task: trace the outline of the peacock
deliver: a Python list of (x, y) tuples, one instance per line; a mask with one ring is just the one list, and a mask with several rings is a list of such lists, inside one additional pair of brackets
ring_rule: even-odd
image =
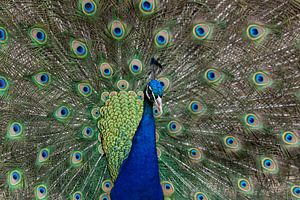
[(64, 199), (81, 200), (244, 200), (248, 199), (263, 200), (300, 200), (300, 4), (298, 0), (90, 0), (2, 0), (0, 6), (0, 200), (60, 200)]

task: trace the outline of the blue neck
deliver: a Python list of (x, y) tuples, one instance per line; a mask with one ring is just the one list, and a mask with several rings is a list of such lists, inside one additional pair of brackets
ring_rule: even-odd
[(163, 196), (162, 189), (160, 183), (158, 162), (156, 146), (155, 127), (155, 121), (153, 115), (153, 105), (148, 101), (144, 99), (144, 106), (143, 115), (140, 123), (133, 139), (130, 153), (127, 159), (123, 163), (120, 170), (119, 174), (114, 184), (114, 186), (111, 192), (111, 200), (135, 200), (148, 199), (163, 200)]

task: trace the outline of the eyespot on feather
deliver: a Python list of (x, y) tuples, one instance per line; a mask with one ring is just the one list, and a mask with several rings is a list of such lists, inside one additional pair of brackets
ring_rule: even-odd
[(168, 30), (162, 30), (158, 32), (157, 32), (155, 36), (154, 42), (155, 42), (156, 47), (161, 48), (167, 47), (170, 42), (171, 38), (170, 33)]
[(181, 133), (181, 132), (183, 128), (179, 122), (175, 121), (170, 121), (167, 126), (168, 132), (171, 134), (169, 135), (175, 136), (180, 133)]
[(108, 179), (106, 181), (105, 179), (102, 183), (102, 189), (105, 193), (110, 194), (110, 192), (113, 187), (114, 186), (112, 181)]
[(141, 61), (138, 59), (134, 59), (130, 62), (129, 67), (129, 69), (133, 75), (137, 75), (141, 73), (143, 69), (143, 65)]
[(4, 78), (6, 77), (0, 75), (0, 95), (4, 93), (8, 90), (10, 84), (9, 83), (7, 79), (8, 78)]
[(157, 0), (140, 0), (139, 5), (139, 10), (141, 11), (142, 15), (150, 15), (154, 13), (156, 11), (157, 7)]
[(80, 0), (80, 3), (82, 12), (88, 16), (92, 16), (96, 14), (95, 13), (97, 12), (97, 5), (95, 1), (91, 0)]
[(264, 171), (270, 173), (276, 173), (278, 171), (278, 167), (275, 161), (272, 159), (268, 157), (265, 157), (261, 159), (261, 166), (263, 170)]
[(117, 86), (119, 90), (123, 90), (124, 91), (128, 90), (129, 86), (129, 83), (125, 80), (120, 80), (117, 82)]
[(40, 87), (44, 87), (48, 86), (51, 81), (51, 77), (49, 73), (45, 72), (40, 72), (32, 76), (32, 78), (35, 84)]
[(209, 25), (205, 23), (200, 23), (195, 25), (194, 25), (193, 29), (193, 33), (194, 37), (198, 40), (202, 40), (207, 39), (211, 32), (211, 29)]
[(37, 157), (37, 163), (40, 164), (41, 164), (49, 160), (50, 154), (50, 149), (48, 148), (44, 148), (40, 150), (39, 151)]
[(76, 167), (82, 164), (83, 162), (83, 153), (80, 151), (73, 151), (71, 154), (71, 165), (75, 167)]
[(194, 200), (208, 200), (207, 196), (202, 192), (196, 192), (194, 196)]
[(54, 113), (54, 116), (57, 120), (62, 122), (68, 119), (71, 114), (71, 112), (70, 108), (67, 108), (69, 107), (63, 105), (63, 106), (58, 107)]
[(83, 59), (87, 57), (88, 53), (88, 49), (85, 43), (82, 42), (78, 40), (72, 40), (71, 43), (71, 49), (75, 57), (78, 58)]
[(40, 28), (33, 28), (31, 29), (29, 34), (33, 42), (38, 45), (42, 45), (46, 44), (46, 43), (48, 39), (47, 33), (46, 33), (44, 29)]
[(99, 199), (100, 200), (111, 200), (110, 196), (107, 194), (105, 193), (101, 195)]
[(6, 28), (1, 26), (0, 27), (0, 44), (5, 44), (7, 42), (8, 38), (8, 33)]
[(105, 78), (111, 78), (113, 74), (113, 69), (110, 64), (105, 62), (106, 63), (102, 63), (100, 66), (100, 72), (102, 77)]
[(92, 92), (92, 88), (90, 84), (88, 83), (80, 83), (77, 85), (77, 89), (78, 93), (79, 94), (84, 97), (88, 97), (91, 96)]
[(203, 157), (202, 151), (198, 148), (191, 148), (188, 150), (188, 154), (189, 158), (195, 161), (198, 161), (202, 159)]
[(237, 139), (233, 136), (227, 136), (223, 138), (224, 145), (229, 148), (232, 149), (237, 149), (239, 147), (239, 143)]
[(253, 41), (257, 41), (261, 39), (261, 38), (265, 36), (266, 32), (265, 28), (263, 26), (256, 24), (252, 24), (248, 26), (246, 32), (247, 30), (247, 35), (249, 39)]
[(23, 173), (19, 170), (13, 170), (9, 172), (7, 176), (7, 182), (10, 189), (16, 189), (22, 187), (23, 179)]
[(209, 83), (213, 84), (218, 83), (221, 81), (222, 77), (221, 71), (220, 73), (218, 70), (212, 68), (207, 70), (206, 70), (204, 74), (205, 80)]
[(36, 199), (41, 200), (46, 200), (48, 197), (48, 190), (46, 185), (44, 184), (39, 184), (41, 185), (37, 185), (35, 188), (34, 193)]
[(289, 145), (297, 145), (298, 143), (298, 138), (294, 132), (290, 131), (285, 131), (287, 132), (283, 132), (281, 135), (281, 138), (284, 143), (284, 144)]
[(118, 20), (115, 20), (111, 22), (110, 27), (110, 32), (112, 37), (117, 40), (120, 40), (124, 38), (127, 32), (126, 27), (126, 25), (122, 22)]
[(291, 193), (293, 197), (300, 198), (300, 186), (298, 185), (293, 185), (291, 188)]
[(171, 197), (172, 195), (175, 191), (174, 187), (172, 183), (168, 181), (163, 181), (162, 183), (161, 181), (162, 190), (163, 188), (163, 193), (165, 197)]
[(241, 191), (246, 192), (247, 192), (247, 193), (251, 191), (252, 187), (251, 189), (251, 185), (249, 181), (245, 179), (239, 179), (238, 182), (238, 187)]
[(23, 134), (24, 128), (24, 127), (21, 123), (17, 122), (13, 122), (9, 123), (9, 124), (7, 128), (7, 135), (6, 135), (8, 139), (13, 140), (21, 138)]

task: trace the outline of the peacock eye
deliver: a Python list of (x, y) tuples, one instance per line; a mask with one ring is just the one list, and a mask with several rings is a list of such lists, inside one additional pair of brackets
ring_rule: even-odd
[(165, 181), (161, 183), (163, 191), (165, 197), (169, 197), (172, 196), (172, 195), (175, 191), (174, 187), (172, 183), (168, 181)]
[(162, 30), (158, 32), (155, 36), (155, 43), (158, 48), (162, 48), (167, 46), (170, 41), (170, 34), (168, 30)]
[(0, 44), (5, 43), (6, 42), (8, 38), (6, 29), (4, 27), (0, 27)]
[(282, 139), (285, 144), (289, 145), (293, 145), (297, 144), (298, 140), (298, 139), (295, 133), (290, 131), (286, 131), (288, 132), (284, 132), (282, 135)]
[(120, 40), (124, 38), (126, 34), (126, 25), (120, 21), (116, 20), (115, 20), (111, 23), (110, 27), (110, 31), (113, 38), (117, 40)]
[(81, 165), (83, 161), (83, 155), (81, 151), (74, 151), (71, 155), (71, 165), (75, 167)]
[(204, 23), (200, 23), (200, 24), (195, 25), (193, 29), (193, 34), (195, 38), (199, 40), (203, 40), (207, 38), (209, 36), (210, 32), (210, 26)]
[(36, 199), (41, 199), (39, 200), (46, 199), (47, 197), (47, 189), (46, 185), (45, 185), (41, 184), (43, 185), (38, 185), (35, 189), (35, 193), (34, 191)]
[(265, 35), (266, 31), (264, 27), (256, 24), (252, 24), (247, 27), (247, 34), (248, 38), (254, 41), (255, 41), (261, 38)]
[(0, 95), (2, 91), (3, 92), (4, 92), (8, 89), (9, 83), (6, 78), (0, 75)]
[(76, 191), (78, 192), (73, 193), (73, 197), (72, 200), (81, 200), (82, 198), (82, 193), (80, 191)]
[(111, 200), (109, 195), (105, 193), (101, 195), (99, 199), (100, 200)]
[(87, 57), (88, 53), (88, 49), (85, 43), (82, 42), (78, 40), (73, 40), (71, 44), (71, 49), (73, 53), (76, 58), (80, 58), (82, 59)]
[(239, 179), (238, 182), (238, 188), (243, 192), (249, 192), (251, 190), (251, 186), (249, 181), (245, 179)]
[(97, 10), (97, 6), (95, 2), (92, 0), (81, 0), (82, 2), (81, 1), (82, 9), (83, 13), (89, 16), (93, 15), (95, 14)]
[(47, 41), (47, 35), (45, 31), (43, 29), (39, 28), (32, 28), (30, 31), (30, 36), (33, 42), (38, 45), (42, 45), (46, 43)]
[(149, 15), (155, 12), (155, 10), (157, 6), (157, 0), (140, 0), (139, 7), (139, 8), (143, 15)]
[(109, 194), (113, 186), (113, 182), (111, 180), (107, 179), (108, 180), (104, 180), (102, 184), (102, 187), (103, 191)]
[(293, 186), (291, 188), (291, 192), (294, 197), (299, 198), (300, 198), (300, 186), (298, 185)]
[(196, 194), (195, 192), (194, 199), (195, 200), (208, 200), (207, 196), (203, 193), (201, 192), (197, 192)]
[(267, 158), (263, 158), (261, 161), (261, 164), (264, 171), (271, 173), (273, 173), (277, 172), (278, 167), (277, 166), (274, 160), (270, 158), (266, 157)]
[(37, 159), (37, 163), (40, 164), (41, 164), (49, 159), (50, 150), (47, 148), (43, 148), (45, 149), (41, 149), (38, 154)]

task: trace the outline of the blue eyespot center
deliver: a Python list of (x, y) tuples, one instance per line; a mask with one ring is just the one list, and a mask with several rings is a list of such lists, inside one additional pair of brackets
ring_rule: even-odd
[(263, 83), (264, 79), (263, 75), (259, 74), (256, 74), (255, 77), (255, 81), (258, 83)]
[(40, 187), (39, 190), (40, 193), (43, 194), (47, 191), (46, 190), (44, 187)]
[(166, 42), (166, 40), (164, 36), (160, 35), (157, 37), (158, 44), (159, 43), (161, 45), (165, 44)]
[(111, 186), (109, 185), (111, 184), (107, 183), (106, 182), (105, 187), (109, 188)]
[(89, 135), (90, 135), (92, 131), (91, 128), (87, 128), (86, 130), (86, 134)]
[(214, 71), (212, 70), (210, 70), (207, 74), (207, 78), (211, 81), (215, 80), (215, 78), (216, 76)]
[(139, 66), (135, 65), (132, 66), (134, 67), (132, 67), (134, 71), (138, 71), (139, 70)]
[(253, 123), (254, 125), (255, 120), (254, 116), (248, 116), (247, 121), (248, 123), (252, 125)]
[(43, 150), (41, 154), (43, 158), (49, 157), (48, 156), (48, 152), (45, 150)]
[(90, 13), (94, 11), (94, 7), (95, 7), (93, 3), (89, 2), (87, 2), (84, 6), (85, 11), (89, 12)]
[(193, 111), (197, 111), (199, 109), (199, 105), (197, 103), (193, 103), (192, 106), (191, 106)]
[(17, 172), (13, 172), (12, 177), (15, 181), (18, 181), (20, 178), (20, 174)]
[(114, 30), (114, 34), (119, 37), (120, 36), (122, 35), (122, 29), (118, 27), (117, 26)]
[(1, 28), (0, 29), (0, 40), (5, 40), (6, 35), (5, 31)]
[(194, 148), (192, 151), (191, 149), (191, 154), (192, 156), (196, 156), (197, 154), (197, 152)]
[(241, 181), (240, 184), (241, 187), (244, 188), (247, 186), (247, 182), (245, 181)]
[(86, 51), (84, 47), (80, 45), (76, 48), (77, 53), (82, 55), (85, 54)]
[(249, 34), (253, 37), (258, 37), (259, 36), (259, 32), (257, 28), (255, 27), (251, 27), (249, 30)]
[(80, 200), (81, 199), (81, 195), (80, 194), (76, 194), (75, 197), (76, 200)]
[(270, 159), (269, 161), (268, 159), (264, 161), (264, 165), (267, 167), (270, 167), (272, 163)]
[(146, 1), (145, 0), (142, 4), (142, 6), (143, 10), (147, 11), (151, 11), (152, 7), (152, 4), (150, 2)]
[(43, 41), (45, 37), (45, 33), (41, 31), (38, 31), (36, 35), (37, 39), (41, 41), (42, 39)]
[(90, 90), (89, 86), (84, 86), (83, 88), (83, 92), (86, 93), (88, 93)]
[(106, 197), (104, 197), (103, 200), (108, 200), (108, 198)]
[(171, 129), (173, 129), (173, 130), (177, 128), (175, 127), (177, 127), (175, 123), (172, 123), (171, 125)]
[(107, 68), (105, 69), (104, 70), (105, 75), (110, 75), (110, 69)]
[(13, 126), (13, 130), (15, 133), (19, 133), (21, 130), (21, 128), (19, 124), (14, 124)]
[(5, 79), (4, 78), (0, 78), (0, 89), (4, 89), (5, 88), (7, 84)]
[(46, 74), (42, 74), (40, 78), (42, 83), (44, 84), (48, 82), (49, 76)]
[(297, 195), (299, 195), (300, 193), (300, 188), (299, 187), (295, 187), (293, 190), (293, 193)]
[(61, 110), (61, 115), (65, 117), (66, 116), (67, 116), (69, 112), (67, 108), (63, 107)]
[(206, 33), (203, 27), (199, 26), (196, 28), (196, 31), (197, 35), (201, 37), (205, 36)]
[(288, 133), (285, 137), (288, 142), (292, 141), (293, 137), (293, 135), (289, 133), (289, 135)]
[(81, 154), (80, 153), (76, 153), (75, 156), (76, 160), (80, 160), (81, 158)]
[(234, 139), (232, 138), (228, 138), (227, 140), (227, 144), (232, 145), (234, 143)]
[(204, 198), (205, 197), (201, 194), (200, 195), (199, 194), (197, 198), (199, 199), (197, 200), (203, 200)]
[(168, 184), (166, 184), (165, 187), (168, 191), (169, 190), (171, 189), (171, 186)]

